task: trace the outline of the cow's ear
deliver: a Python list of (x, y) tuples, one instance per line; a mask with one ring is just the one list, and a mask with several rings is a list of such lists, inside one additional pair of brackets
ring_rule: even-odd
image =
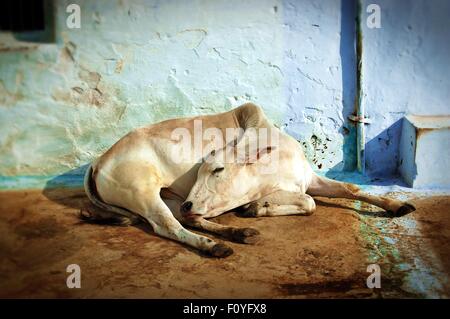
[(272, 151), (276, 149), (276, 147), (274, 146), (266, 146), (257, 149), (251, 150), (247, 153), (246, 152), (245, 163), (246, 165), (251, 164), (252, 164), (260, 159), (264, 156), (271, 153)]

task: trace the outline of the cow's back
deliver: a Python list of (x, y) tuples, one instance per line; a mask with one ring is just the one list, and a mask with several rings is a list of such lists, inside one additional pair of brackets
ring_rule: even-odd
[[(209, 128), (217, 128), (221, 130), (224, 138), (226, 134), (226, 128), (232, 128), (238, 125), (232, 110), (225, 113), (210, 115), (168, 120), (133, 130), (118, 141), (93, 163), (93, 178), (100, 195), (106, 196), (107, 189), (122, 187), (130, 187), (130, 177), (135, 172), (145, 172), (152, 171), (151, 179), (157, 188), (169, 188), (182, 197), (187, 194), (195, 181), (197, 176), (196, 170), (201, 158), (207, 154), (195, 152), (194, 134), (202, 133)], [(192, 143), (186, 144), (177, 137), (180, 129), (190, 133)], [(209, 141), (201, 138), (202, 149), (206, 151)], [(180, 158), (187, 150), (191, 155)], [(194, 131), (200, 127), (200, 131)], [(187, 145), (190, 149), (186, 149)]]

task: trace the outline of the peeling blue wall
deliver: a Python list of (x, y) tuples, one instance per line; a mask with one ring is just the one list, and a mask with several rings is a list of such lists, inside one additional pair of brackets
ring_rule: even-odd
[(284, 96), (287, 107), (284, 126), (287, 132), (299, 140), (304, 147), (306, 154), (316, 170), (353, 170), (355, 166), (355, 126), (346, 119), (352, 113), (355, 95), (356, 75), (356, 62), (354, 41), (355, 37), (355, 30), (354, 19), (355, 13), (353, 1), (292, 1), (283, 2), (284, 16), (284, 67), (285, 71)]
[[(352, 51), (352, 19), (344, 20), (340, 1), (280, 1), (274, 0), (224, 1), (75, 1), (81, 8), (81, 29), (67, 29), (65, 7), (74, 1), (56, 1), (55, 43), (41, 44), (20, 42), (7, 33), (0, 34), (0, 106), (2, 110), (0, 121), (0, 175), (12, 177), (57, 175), (74, 169), (92, 160), (132, 128), (169, 118), (226, 111), (250, 100), (259, 104), (274, 122), (302, 141), (307, 154), (317, 169), (343, 168), (344, 159), (353, 157), (351, 150), (344, 155), (344, 136), (352, 133), (344, 128), (351, 103), (354, 70), (352, 57), (345, 54)], [(343, 66), (349, 71), (350, 78), (343, 77)], [(344, 40), (341, 36), (341, 26), (346, 23)]]

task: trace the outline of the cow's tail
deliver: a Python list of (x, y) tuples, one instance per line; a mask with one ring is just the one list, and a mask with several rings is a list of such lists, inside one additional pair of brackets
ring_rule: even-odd
[(140, 216), (122, 208), (103, 202), (97, 193), (95, 182), (92, 177), (92, 171), (93, 173), (92, 165), (90, 164), (84, 176), (84, 187), (86, 194), (89, 199), (95, 206), (90, 205), (80, 210), (80, 218), (85, 221), (90, 223), (105, 224), (110, 224), (124, 226), (134, 225), (143, 221)]

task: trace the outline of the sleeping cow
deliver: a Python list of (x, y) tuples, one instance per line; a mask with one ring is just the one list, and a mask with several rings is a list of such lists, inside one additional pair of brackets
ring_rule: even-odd
[(100, 209), (85, 210), (81, 216), (92, 221), (108, 220), (121, 224), (132, 224), (142, 221), (148, 222), (157, 234), (186, 244), (212, 256), (227, 257), (233, 250), (224, 244), (187, 230), (183, 225), (202, 229), (242, 243), (255, 243), (259, 232), (251, 228), (238, 228), (217, 224), (206, 219), (240, 207), (246, 216), (275, 216), (297, 214), (310, 215), (316, 210), (313, 196), (338, 197), (359, 200), (372, 204), (398, 215), (403, 215), (414, 210), (412, 205), (395, 199), (371, 195), (360, 190), (357, 186), (328, 179), (315, 174), (306, 159), (298, 142), (271, 124), (258, 106), (248, 103), (225, 113), (169, 120), (134, 130), (122, 138), (89, 166), (85, 176), (85, 190), (92, 203)]

